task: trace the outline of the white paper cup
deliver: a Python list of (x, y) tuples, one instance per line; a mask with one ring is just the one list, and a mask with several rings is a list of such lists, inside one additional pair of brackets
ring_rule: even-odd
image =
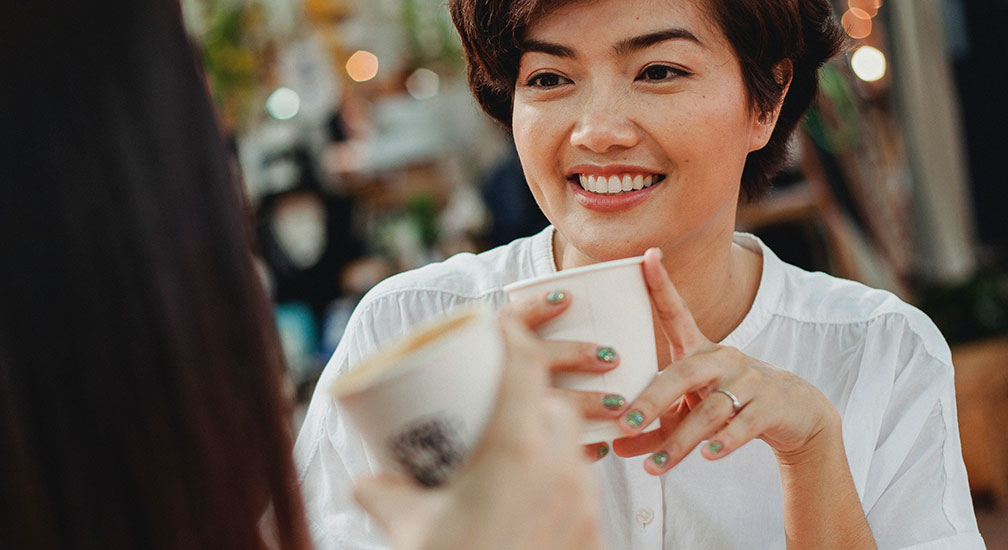
[[(568, 373), (557, 375), (555, 379), (558, 386), (571, 389), (620, 394), (629, 402), (635, 399), (658, 373), (651, 305), (642, 269), (643, 257), (634, 257), (565, 270), (542, 277), (517, 282), (503, 287), (510, 301), (515, 301), (531, 294), (545, 295), (552, 290), (568, 290), (572, 295), (571, 305), (562, 314), (537, 328), (536, 332), (545, 339), (583, 341), (614, 348), (620, 358), (620, 366), (604, 374)], [(587, 444), (624, 437), (615, 420), (588, 420), (580, 442)], [(645, 431), (650, 431), (660, 426), (656, 419)]]
[(332, 394), (377, 460), (380, 468), (405, 474), (428, 486), (438, 485), (456, 468), (481, 437), (495, 406), (504, 360), (503, 340), (493, 310), (488, 304), (460, 309), (419, 326), (336, 380), (331, 388)]

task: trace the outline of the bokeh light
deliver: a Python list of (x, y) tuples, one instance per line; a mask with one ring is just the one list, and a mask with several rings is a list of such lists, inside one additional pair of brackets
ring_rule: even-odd
[(292, 118), (297, 115), (300, 109), (300, 96), (292, 89), (281, 87), (270, 94), (266, 101), (266, 109), (269, 115), (278, 120), (287, 120)]
[(410, 75), (406, 80), (405, 85), (409, 94), (416, 99), (422, 100), (431, 98), (438, 93), (440, 81), (438, 74), (426, 68), (419, 68)]
[(851, 57), (851, 67), (856, 76), (862, 80), (868, 82), (874, 82), (884, 77), (886, 72), (886, 60), (884, 54), (879, 50), (870, 46), (861, 46), (855, 51)]
[(378, 74), (379, 62), (377, 56), (370, 52), (363, 50), (358, 50), (349, 57), (345, 67), (347, 72), (351, 79), (357, 82), (364, 82), (372, 79)]
[(848, 0), (848, 6), (853, 9), (858, 9), (863, 11), (870, 17), (875, 17), (876, 16), (881, 5), (881, 0)]
[(855, 39), (862, 39), (870, 35), (872, 28), (872, 24), (871, 17), (865, 12), (857, 8), (850, 8), (841, 16), (841, 24), (849, 36)]

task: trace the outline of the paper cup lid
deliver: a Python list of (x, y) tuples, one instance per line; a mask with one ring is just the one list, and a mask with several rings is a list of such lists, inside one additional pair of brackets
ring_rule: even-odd
[(643, 263), (644, 256), (633, 257), (604, 262), (558, 271), (554, 273), (530, 279), (514, 282), (503, 287), (503, 291), (507, 294), (517, 291), (529, 286), (538, 285), (546, 282), (557, 281), (587, 273), (630, 265)]
[[(394, 340), (335, 380), (330, 388), (330, 392), (337, 398), (350, 395), (372, 387), (412, 370), (428, 362), (427, 358), (438, 350), (431, 345), (446, 338), (465, 337), (466, 333), (474, 328), (479, 318), (492, 315), (493, 311), (488, 304), (480, 303), (458, 308), (444, 315), (419, 323), (405, 334)], [(449, 334), (437, 335), (443, 331), (450, 330), (466, 324), (465, 330), (457, 330)], [(396, 361), (409, 355), (409, 359), (403, 364)]]

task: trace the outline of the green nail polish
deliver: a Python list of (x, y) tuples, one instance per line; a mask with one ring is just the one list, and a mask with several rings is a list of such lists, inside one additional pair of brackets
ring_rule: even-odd
[(566, 299), (566, 295), (564, 291), (558, 290), (554, 290), (548, 294), (546, 299), (548, 303), (553, 305), (561, 303)]
[(597, 456), (598, 458), (602, 458), (606, 456), (609, 452), (609, 449), (607, 445), (603, 445), (597, 448)]
[(617, 355), (614, 349), (610, 347), (599, 347), (597, 351), (596, 357), (603, 362), (610, 363), (616, 360)]
[(660, 452), (651, 456), (651, 460), (659, 467), (664, 467), (668, 460), (668, 454), (664, 452)]
[(607, 409), (612, 410), (619, 410), (623, 408), (625, 404), (625, 399), (623, 396), (616, 394), (609, 394), (604, 397), (602, 401), (603, 406)]
[(708, 447), (711, 453), (718, 454), (723, 448), (723, 444), (719, 441), (714, 441), (709, 442)]
[(625, 417), (626, 422), (630, 427), (634, 428), (638, 427), (642, 424), (644, 419), (643, 415), (640, 411), (634, 410), (626, 414)]

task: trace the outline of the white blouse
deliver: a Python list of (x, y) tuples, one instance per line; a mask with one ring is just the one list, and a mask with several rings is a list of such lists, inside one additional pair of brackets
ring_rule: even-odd
[[(748, 355), (794, 373), (818, 387), (842, 414), (845, 449), (856, 488), (879, 549), (984, 549), (976, 524), (960, 448), (950, 351), (939, 331), (923, 313), (886, 292), (820, 273), (810, 273), (783, 262), (752, 235), (736, 234), (735, 242), (763, 255), (763, 272), (754, 305), (739, 326), (722, 342)], [(367, 549), (388, 547), (377, 527), (352, 501), (353, 480), (375, 473), (374, 462), (327, 392), (333, 379), (418, 322), (466, 302), (485, 301), (499, 307), (507, 301), (500, 288), (514, 281), (555, 272), (551, 227), (538, 234), (477, 255), (463, 254), (390, 278), (369, 291), (352, 316), (347, 331), (321, 377), (296, 442), (295, 453), (312, 536), (319, 549)], [(602, 529), (608, 549), (785, 549), (780, 478), (772, 449), (757, 439), (718, 461), (706, 461), (697, 449), (664, 476), (654, 477), (643, 470), (644, 456), (625, 460), (612, 454), (595, 464), (602, 485)]]

